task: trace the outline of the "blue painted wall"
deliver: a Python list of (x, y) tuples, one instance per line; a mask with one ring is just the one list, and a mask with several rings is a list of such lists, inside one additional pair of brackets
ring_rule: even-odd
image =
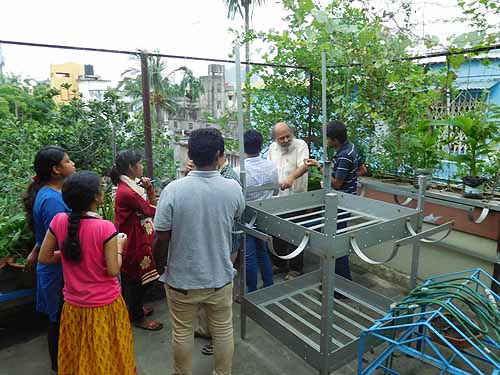
[[(500, 105), (500, 58), (488, 58), (490, 64), (486, 65), (479, 59), (470, 60), (461, 65), (458, 69), (452, 69), (457, 74), (456, 85), (462, 85), (467, 86), (468, 81), (472, 87), (475, 80), (476, 81), (480, 81), (491, 80), (497, 82), (490, 88), (490, 102), (495, 104)], [(430, 65), (430, 69), (438, 70), (445, 67), (445, 63), (435, 63)]]

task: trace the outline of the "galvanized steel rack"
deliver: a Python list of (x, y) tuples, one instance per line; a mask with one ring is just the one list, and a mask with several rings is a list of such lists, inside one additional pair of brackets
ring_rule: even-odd
[[(422, 212), (426, 183), (425, 177), (420, 177), (417, 209), (400, 206), (340, 192), (331, 192), (331, 163), (327, 159), (326, 116), (326, 55), (322, 53), (323, 116), (323, 147), (325, 164), (323, 182), (326, 189), (247, 203), (246, 209), (237, 226), (245, 235), (251, 235), (265, 241), (273, 253), (273, 236), (284, 240), (297, 246), (296, 250), (281, 259), (291, 259), (303, 252), (316, 254), (320, 259), (320, 269), (292, 280), (246, 294), (245, 289), (245, 263), (242, 268), (241, 297), (241, 332), (243, 339), (246, 334), (246, 318), (250, 317), (313, 367), (324, 375), (344, 365), (356, 357), (360, 333), (384, 315), (392, 301), (388, 298), (334, 273), (336, 259), (354, 253), (370, 264), (381, 264), (393, 258), (401, 246), (412, 244), (413, 248), (412, 275), (416, 281), (420, 241), (440, 241), (427, 239), (431, 235), (443, 232), (446, 237), (452, 229), (452, 222), (422, 232)], [(244, 191), (248, 191), (245, 185), (245, 169), (243, 143), (243, 123), (239, 55), (239, 45), (235, 47), (240, 153), (240, 172)], [(369, 247), (393, 240), (391, 255), (383, 260), (374, 260), (366, 252)], [(367, 345), (374, 345), (376, 340), (368, 338)]]

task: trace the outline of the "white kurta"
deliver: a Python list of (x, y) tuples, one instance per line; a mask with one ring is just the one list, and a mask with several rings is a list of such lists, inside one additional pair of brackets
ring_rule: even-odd
[[(306, 142), (299, 139), (293, 139), (292, 144), (291, 144), (287, 153), (283, 153), (281, 147), (275, 142), (272, 143), (269, 149), (268, 155), (268, 159), (274, 162), (278, 169), (278, 174), (280, 183), (284, 181), (291, 173), (304, 164), (304, 159), (309, 159), (309, 150)], [(307, 191), (308, 183), (308, 174), (307, 172), (297, 179), (295, 181), (290, 189), (280, 190), (280, 196)]]

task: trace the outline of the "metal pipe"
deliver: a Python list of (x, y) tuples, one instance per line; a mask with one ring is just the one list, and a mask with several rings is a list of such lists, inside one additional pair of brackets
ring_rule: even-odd
[(142, 88), (143, 104), (144, 138), (145, 146), (145, 155), (144, 159), (146, 162), (146, 174), (149, 178), (153, 178), (153, 166), (152, 143), (151, 118), (150, 105), (150, 92), (149, 83), (148, 60), (148, 54), (144, 53), (140, 53), (141, 63)]
[(327, 115), (326, 89), (327, 82), (326, 77), (326, 54), (324, 51), (321, 53), (322, 63), (321, 71), (322, 77), (322, 113), (323, 135), (323, 159), (326, 163), (328, 160), (327, 146), (328, 146), (326, 133)]
[[(427, 186), (427, 177), (423, 176), (418, 176), (419, 191), (418, 195), (417, 206), (416, 208), (418, 212), (417, 215), (417, 222), (416, 233), (420, 233), (422, 230), (424, 211), (425, 198), (425, 194)], [(417, 283), (418, 273), (420, 254), (420, 241), (414, 241), (412, 249), (412, 259), (410, 279), (410, 288), (413, 289), (416, 287)]]
[(312, 123), (313, 101), (313, 83), (314, 81), (312, 72), (309, 71), (309, 91), (308, 98), (309, 104), (308, 102), (309, 107), (308, 112), (308, 144), (309, 150), (311, 149), (312, 139)]
[(236, 40), (234, 49), (235, 57), (236, 83), (237, 109), (238, 128), (239, 136), (239, 146), (240, 168), (240, 180), (243, 190), (243, 195), (245, 196), (246, 181), (244, 143), (244, 134), (243, 115), (242, 102), (243, 100), (241, 84), (241, 73), (240, 50), (240, 45)]

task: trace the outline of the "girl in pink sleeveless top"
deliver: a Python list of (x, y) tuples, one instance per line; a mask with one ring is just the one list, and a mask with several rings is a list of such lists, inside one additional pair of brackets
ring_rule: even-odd
[(61, 213), (55, 216), (51, 223), (40, 250), (39, 261), (43, 263), (53, 263), (61, 260), (65, 282), (63, 290), (64, 302), (61, 318), (58, 360), (58, 372), (62, 374), (82, 375), (92, 374), (101, 375), (131, 375), (136, 373), (133, 343), (131, 327), (126, 306), (121, 295), (120, 285), (117, 276), (120, 271), (125, 240), (117, 238), (117, 232), (112, 222), (103, 219), (95, 213), (97, 205), (103, 202), (100, 177), (96, 173), (83, 171), (73, 175), (66, 180), (62, 188), (63, 198), (71, 213)]

